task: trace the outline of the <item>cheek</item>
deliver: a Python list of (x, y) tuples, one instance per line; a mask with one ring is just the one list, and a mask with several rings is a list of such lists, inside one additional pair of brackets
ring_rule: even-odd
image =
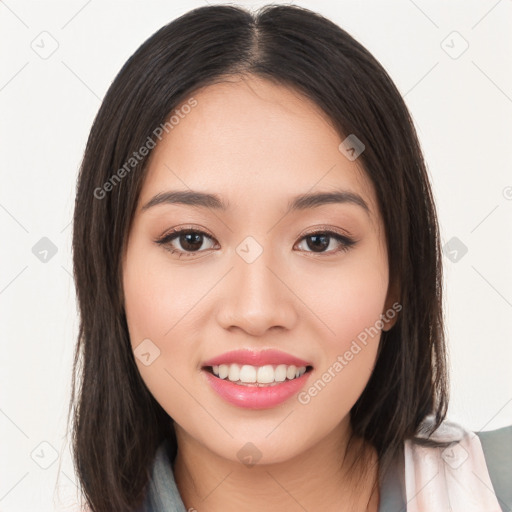
[[(125, 308), (130, 338), (138, 370), (147, 388), (168, 414), (180, 418), (186, 415), (190, 405), (182, 386), (189, 388), (190, 374), (191, 350), (196, 350), (190, 338), (190, 334), (192, 327), (188, 321), (187, 313), (192, 307), (194, 294), (190, 287), (186, 288), (187, 293), (181, 293), (183, 283), (179, 273), (174, 273), (174, 278), (162, 267), (162, 263), (151, 257), (150, 252), (143, 246), (140, 251), (133, 247), (124, 269), (123, 282), (125, 294)], [(137, 353), (151, 353), (151, 361), (148, 365)], [(188, 338), (184, 331), (188, 329)], [(145, 350), (138, 349), (139, 345)], [(172, 281), (172, 288), (168, 285)]]
[(197, 271), (186, 265), (172, 269), (168, 262), (159, 250), (156, 251), (140, 240), (129, 247), (123, 275), (123, 283), (125, 295), (125, 309), (131, 344), (137, 357), (138, 347), (144, 340), (151, 340), (150, 346), (158, 355), (150, 365), (146, 366), (136, 357), (136, 363), (142, 377), (156, 398), (164, 391), (170, 396), (177, 396), (181, 393), (172, 393), (176, 382), (172, 379), (171, 374), (181, 383), (191, 379), (191, 371), (196, 363), (192, 356), (199, 353), (199, 337), (195, 336), (198, 312), (200, 308), (200, 299), (205, 293), (204, 279), (197, 276)]
[[(383, 312), (387, 288), (387, 281), (374, 269), (368, 269), (359, 275), (354, 272), (335, 283), (331, 296), (329, 317), (332, 321), (332, 329), (339, 348), (345, 348), (348, 342), (357, 339), (364, 341), (365, 337), (364, 333), (371, 331), (375, 335), (375, 326)], [(369, 340), (372, 337), (368, 335)]]
[[(365, 388), (373, 370), (379, 345), (382, 325), (380, 321), (384, 308), (388, 285), (387, 262), (376, 245), (366, 251), (361, 251), (346, 258), (344, 262), (331, 271), (321, 274), (317, 273), (314, 281), (306, 280), (310, 283), (315, 282), (314, 293), (309, 292), (313, 312), (322, 322), (320, 328), (321, 336), (316, 336), (320, 361), (315, 377), (309, 384), (299, 402), (308, 406), (310, 411), (314, 409), (327, 422), (337, 420), (331, 411), (348, 411), (356, 401)], [(306, 294), (305, 287), (301, 293)]]
[(201, 280), (194, 277), (192, 268), (187, 271), (185, 266), (172, 272), (159, 251), (155, 251), (146, 245), (140, 244), (140, 246), (133, 246), (133, 250), (129, 250), (129, 255), (124, 271), (125, 308), (133, 347), (143, 339), (148, 338), (157, 340), (172, 339), (187, 322), (187, 315), (194, 307), (198, 299), (204, 292), (204, 283), (201, 287)]
[(326, 344), (326, 349), (332, 356), (332, 351), (344, 350), (350, 342), (361, 334), (360, 339), (364, 338), (363, 334), (373, 327), (372, 333), (375, 334), (375, 325), (380, 319), (384, 309), (388, 286), (387, 262), (376, 246), (372, 246), (353, 254), (349, 254), (339, 265), (323, 272), (311, 272), (311, 278), (307, 278), (303, 272), (303, 279), (299, 280), (302, 296), (307, 297), (307, 301), (316, 317), (320, 319), (324, 325), (322, 338)]

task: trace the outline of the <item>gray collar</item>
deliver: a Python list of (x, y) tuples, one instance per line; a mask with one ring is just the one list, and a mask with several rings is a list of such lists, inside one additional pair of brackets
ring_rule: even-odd
[[(152, 475), (145, 501), (144, 506), (139, 512), (187, 512), (177, 488), (173, 473), (170, 446), (168, 440), (164, 440), (157, 450), (152, 470)], [(380, 504), (378, 512), (406, 512), (405, 497), (404, 460), (402, 450), (387, 473), (380, 481)]]

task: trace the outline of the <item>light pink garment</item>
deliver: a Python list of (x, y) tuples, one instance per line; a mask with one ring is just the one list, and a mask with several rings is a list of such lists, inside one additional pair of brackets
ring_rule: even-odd
[[(437, 430), (432, 434), (431, 439), (452, 442), (448, 447), (427, 447), (407, 439), (404, 447), (407, 512), (502, 512), (494, 491), (487, 468), (481, 443), (477, 435), (458, 424), (445, 420)], [(429, 415), (422, 426), (433, 424), (433, 415)], [(427, 437), (421, 434), (417, 437)]]

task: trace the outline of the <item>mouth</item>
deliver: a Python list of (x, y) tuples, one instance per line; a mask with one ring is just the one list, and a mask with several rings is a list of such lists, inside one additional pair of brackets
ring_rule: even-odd
[(252, 366), (254, 365), (232, 363), (208, 366), (203, 367), (203, 370), (209, 373), (218, 379), (228, 381), (239, 386), (256, 387), (272, 387), (290, 381), (298, 379), (307, 373), (311, 372), (313, 368), (311, 365), (301, 366), (280, 364), (274, 365)]
[(258, 351), (247, 349), (242, 349), (225, 353), (214, 358), (203, 362), (201, 369), (207, 384), (215, 393), (228, 403), (237, 407), (252, 409), (269, 409), (285, 403), (298, 393), (306, 384), (313, 369), (312, 364), (308, 361), (279, 350), (269, 349)]
[(313, 368), (310, 364), (305, 366), (285, 365), (286, 364), (256, 366), (245, 364), (231, 363), (225, 364), (203, 366), (202, 372), (209, 387), (221, 398), (228, 403), (236, 407), (255, 410), (268, 409), (284, 404), (303, 389), (312, 373)]

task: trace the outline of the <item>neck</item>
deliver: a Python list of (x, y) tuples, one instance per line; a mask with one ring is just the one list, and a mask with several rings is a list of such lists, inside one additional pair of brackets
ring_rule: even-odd
[[(220, 456), (192, 438), (176, 424), (175, 428), (179, 447), (173, 469), (177, 487), (187, 510), (218, 512), (227, 512), (243, 510), (247, 512), (260, 511), (264, 505), (266, 512), (287, 510), (299, 512), (317, 510), (325, 512), (377, 512), (379, 503), (378, 486), (374, 489), (378, 476), (378, 462), (375, 449), (359, 438), (354, 439), (344, 458), (351, 429), (348, 420), (314, 446), (290, 460), (272, 464), (248, 466)], [(364, 455), (362, 459), (357, 458), (361, 447)]]

